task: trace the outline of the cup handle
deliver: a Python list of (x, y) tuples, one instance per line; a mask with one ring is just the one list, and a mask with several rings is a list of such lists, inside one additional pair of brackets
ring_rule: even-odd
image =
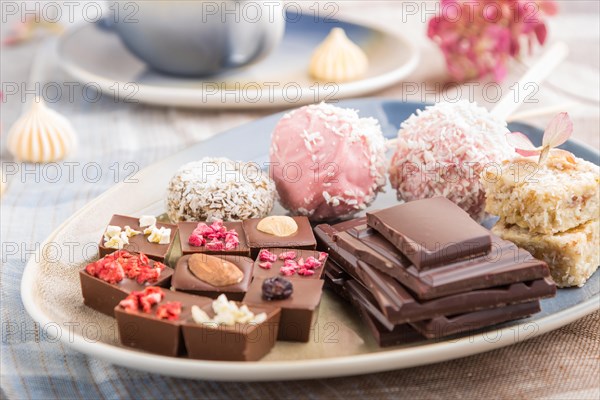
[(95, 23), (101, 30), (108, 31), (113, 31), (114, 23), (112, 16), (106, 16), (108, 17), (103, 17), (96, 21)]

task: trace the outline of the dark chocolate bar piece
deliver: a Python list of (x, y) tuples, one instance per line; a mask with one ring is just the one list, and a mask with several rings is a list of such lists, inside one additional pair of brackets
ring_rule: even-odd
[(380, 347), (387, 347), (406, 344), (411, 344), (425, 340), (425, 338), (409, 324), (399, 324), (394, 326), (392, 330), (387, 329), (383, 324), (370, 314), (366, 308), (359, 302), (352, 299), (351, 300), (354, 306), (357, 309), (362, 320), (369, 329), (373, 338)]
[(432, 339), (460, 333), (470, 332), (487, 327), (518, 319), (525, 318), (541, 311), (540, 301), (532, 301), (508, 306), (449, 317), (439, 317), (432, 320), (415, 322), (409, 324), (427, 338)]
[[(456, 315), (449, 317), (437, 317), (430, 320), (411, 322), (410, 325), (422, 335), (429, 339), (444, 337), (460, 333), (469, 332), (516, 319), (524, 318), (541, 311), (539, 300), (530, 302), (512, 305), (491, 309)], [(351, 280), (345, 283), (348, 292), (355, 301), (360, 302), (367, 311), (384, 327), (391, 331), (397, 328), (398, 325), (391, 324), (379, 310), (374, 306), (372, 297), (368, 291), (356, 282)]]
[(422, 335), (415, 330), (408, 324), (401, 324), (395, 325), (391, 331), (383, 324), (370, 314), (361, 303), (352, 298), (348, 292), (345, 284), (347, 280), (352, 279), (334, 262), (330, 261), (324, 275), (325, 284), (336, 294), (352, 304), (358, 312), (361, 319), (369, 330), (373, 338), (380, 347), (386, 347), (417, 342), (425, 340)]
[(414, 264), (417, 269), (423, 270), (447, 264), (458, 259), (486, 254), (491, 250), (491, 239), (489, 231), (470, 218), (468, 214), (454, 203), (444, 197), (436, 197), (405, 203), (382, 210), (367, 213), (367, 223), (389, 241)]
[[(339, 257), (334, 257), (332, 253), (344, 250), (382, 272), (396, 279), (412, 292), (420, 300), (428, 300), (468, 291), (506, 285), (519, 282), (541, 279), (549, 276), (548, 266), (542, 261), (533, 258), (531, 254), (509, 242), (492, 235), (492, 252), (484, 256), (472, 259), (458, 261), (432, 269), (420, 271), (405, 258), (399, 256), (398, 250), (387, 240), (364, 224), (364, 219), (359, 219), (332, 226), (323, 224), (315, 227), (315, 233), (322, 243), (327, 236), (333, 234), (337, 240), (334, 245), (323, 246), (323, 248), (333, 247), (329, 256), (341, 265)], [(351, 229), (357, 231), (352, 235), (344, 235), (340, 233)]]
[[(348, 258), (344, 264), (350, 275), (373, 295), (376, 304), (387, 320), (392, 324), (417, 321), (434, 318), (440, 316), (461, 314), (513, 304), (528, 302), (554, 296), (556, 292), (556, 286), (550, 277), (528, 282), (519, 282), (504, 286), (470, 291), (428, 301), (418, 301), (394, 279), (374, 269), (369, 265), (355, 259)], [(332, 257), (331, 266), (335, 263)]]

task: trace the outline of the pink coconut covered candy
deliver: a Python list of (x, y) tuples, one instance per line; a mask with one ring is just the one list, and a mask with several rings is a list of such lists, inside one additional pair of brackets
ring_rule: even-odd
[(381, 131), (378, 121), (372, 118), (360, 118), (356, 110), (340, 108), (329, 104), (322, 103), (299, 108), (285, 115), (278, 123), (273, 133), (270, 151), (271, 171), (282, 205), (294, 215), (306, 215), (313, 221), (322, 221), (349, 217), (364, 209), (374, 201), (378, 193), (382, 191), (386, 181), (386, 141)]
[(484, 209), (485, 193), (480, 181), (481, 172), (487, 168), (499, 168), (503, 160), (512, 159), (514, 155), (514, 148), (507, 143), (506, 136), (508, 132), (505, 122), (493, 117), (486, 109), (463, 100), (455, 103), (438, 103), (414, 114), (403, 123), (398, 133), (397, 147), (391, 161), (389, 172), (392, 187), (397, 190), (397, 196), (399, 200), (409, 201), (437, 196), (444, 196), (458, 205), (478, 221), (482, 221), (486, 216)]

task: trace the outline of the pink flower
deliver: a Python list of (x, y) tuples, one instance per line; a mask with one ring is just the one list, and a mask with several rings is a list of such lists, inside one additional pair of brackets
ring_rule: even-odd
[(428, 22), (428, 36), (438, 44), (444, 55), (449, 72), (453, 79), (460, 81), (491, 75), (499, 82), (506, 76), (508, 59), (521, 55), (521, 41), (528, 43), (528, 51), (532, 53), (534, 42), (544, 45), (547, 35), (547, 29), (542, 17), (546, 15), (554, 15), (557, 11), (556, 2), (548, 0), (484, 0), (477, 2), (450, 0), (441, 0), (441, 13)]
[(516, 152), (521, 155), (527, 157), (529, 156), (540, 155), (538, 163), (542, 164), (551, 149), (559, 146), (567, 141), (571, 135), (573, 130), (573, 125), (567, 112), (561, 112), (553, 118), (545, 129), (542, 141), (542, 146), (536, 147), (532, 143), (527, 136), (520, 132), (511, 132), (506, 135), (508, 143), (514, 147)]

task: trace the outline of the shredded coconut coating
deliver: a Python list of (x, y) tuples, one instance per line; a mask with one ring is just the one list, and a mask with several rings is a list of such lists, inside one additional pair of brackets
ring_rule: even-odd
[(273, 133), (270, 151), (271, 170), (282, 205), (294, 215), (306, 215), (313, 221), (322, 221), (349, 217), (371, 204), (382, 190), (386, 182), (386, 141), (377, 120), (372, 118), (360, 118), (356, 110), (339, 108), (329, 104), (322, 103), (299, 108), (285, 115), (278, 123)]
[(167, 212), (171, 221), (206, 221), (211, 222), (216, 220), (233, 221), (265, 217), (273, 208), (275, 197), (275, 185), (266, 172), (260, 170), (257, 164), (235, 161), (224, 158), (206, 158), (183, 165), (169, 182), (166, 200)]
[(574, 156), (570, 153), (559, 149), (553, 149), (543, 164), (538, 164), (538, 157), (518, 157), (514, 161), (503, 163), (499, 169), (490, 169), (484, 172), (481, 180), (486, 192), (486, 211), (500, 217), (509, 224), (514, 224), (536, 233), (553, 233), (566, 231), (586, 222), (598, 218), (600, 211), (600, 168), (596, 165)]
[(391, 184), (397, 191), (398, 199), (408, 201), (438, 196), (444, 196), (458, 205), (479, 222), (486, 217), (484, 209), (485, 195), (482, 185), (479, 180), (481, 173), (488, 164), (499, 164), (504, 160), (513, 158), (515, 154), (514, 149), (506, 142), (507, 124), (495, 118), (485, 109), (467, 101), (463, 100), (455, 103), (440, 103), (418, 111), (402, 123), (398, 136), (397, 148), (392, 158), (389, 171)]

